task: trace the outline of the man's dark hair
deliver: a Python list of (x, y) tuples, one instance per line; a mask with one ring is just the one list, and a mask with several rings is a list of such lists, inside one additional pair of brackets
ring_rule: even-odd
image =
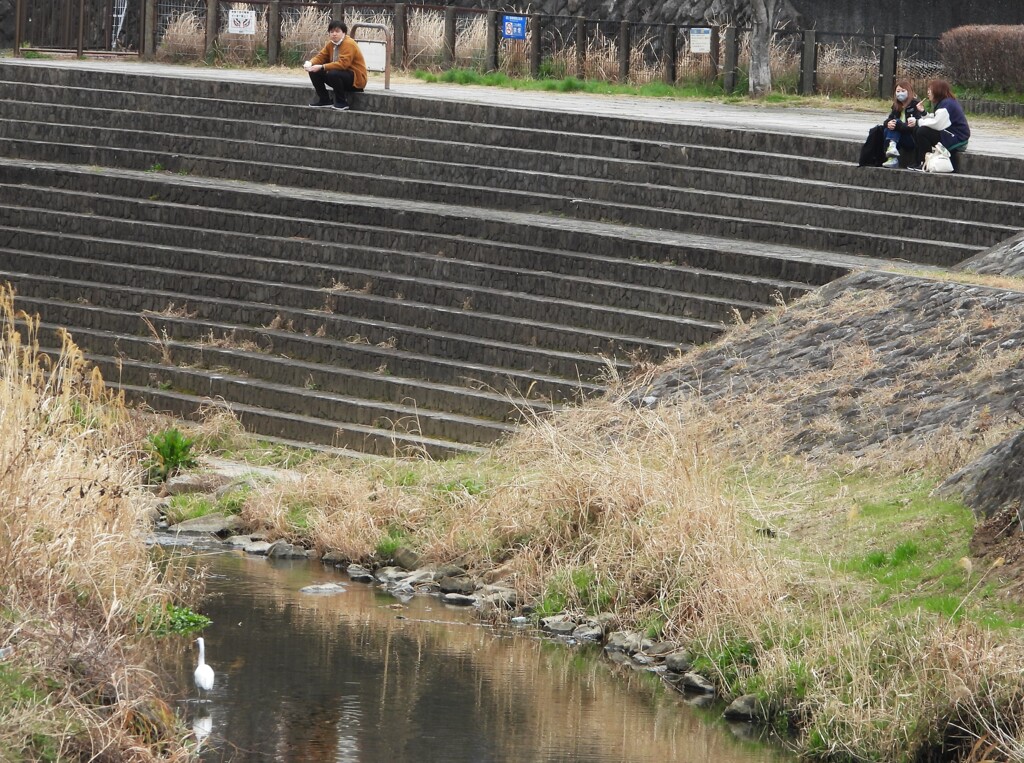
[(348, 34), (348, 27), (343, 21), (337, 20), (332, 19), (328, 25), (328, 32), (332, 31), (335, 29), (340, 29), (343, 33)]

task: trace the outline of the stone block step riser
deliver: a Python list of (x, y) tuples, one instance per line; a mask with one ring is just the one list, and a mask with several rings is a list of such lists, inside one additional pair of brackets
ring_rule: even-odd
[[(299, 442), (308, 442), (381, 456), (398, 457), (424, 455), (441, 459), (476, 453), (480, 448), (455, 442), (445, 443), (413, 437), (401, 432), (392, 433), (303, 416), (282, 413), (237, 403), (217, 403), (233, 411), (244, 428), (253, 434)], [(209, 399), (168, 391), (114, 382), (110, 386), (124, 391), (127, 399), (137, 403), (143, 403), (153, 411), (183, 418), (201, 420), (209, 409)]]
[[(325, 392), (374, 402), (375, 406), (390, 404), (407, 407), (413, 404), (423, 413), (423, 433), (431, 436), (436, 412), (447, 413), (499, 422), (513, 422), (521, 419), (518, 411), (511, 410), (509, 399), (496, 394), (490, 395), (468, 388), (454, 389), (405, 378), (392, 377), (390, 369), (382, 367), (379, 373), (358, 372), (349, 368), (299, 362), (295, 359), (235, 349), (79, 329), (67, 326), (78, 345), (90, 354), (140, 361), (151, 361), (165, 353), (172, 365), (192, 368), (253, 378), (279, 385)], [(549, 411), (552, 406), (538, 402), (521, 401), (517, 404), (524, 410)], [(48, 346), (58, 346), (53, 330), (41, 334), (41, 341), (48, 341)]]
[[(116, 286), (105, 283), (64, 280), (47, 275), (0, 270), (0, 277), (11, 281), (20, 293), (67, 301), (84, 301), (88, 304), (110, 306), (122, 310), (179, 313), (186, 310), (204, 319), (223, 321), (237, 321), (252, 326), (284, 327), (294, 332), (337, 337), (356, 336), (369, 320), (394, 325), (399, 332), (403, 326), (436, 332), (463, 335), (467, 329), (474, 329), (477, 339), (531, 347), (556, 347), (560, 353), (609, 354), (638, 352), (657, 359), (673, 351), (681, 342), (675, 343), (629, 337), (611, 337), (581, 330), (571, 330), (552, 324), (534, 324), (521, 320), (485, 319), (481, 316), (454, 311), (408, 305), (400, 301), (367, 300), (362, 304), (380, 315), (365, 315), (353, 320), (351, 316), (246, 301), (234, 302), (225, 298), (201, 297), (192, 292), (160, 291), (146, 284), (136, 288)], [(454, 354), (462, 343), (453, 341), (445, 358), (463, 359)], [(391, 336), (369, 341), (390, 341)], [(497, 336), (485, 336), (489, 331)]]
[[(302, 241), (279, 237), (260, 237), (162, 225), (139, 231), (136, 222), (88, 215), (80, 217), (71, 234), (68, 214), (35, 209), (8, 208), (10, 217), (24, 227), (0, 229), (0, 246), (52, 253), (68, 252), (91, 258), (94, 247), (114, 245), (144, 248), (155, 258), (159, 256), (153, 245), (164, 241), (175, 250), (190, 249), (247, 256), (257, 251), (269, 258), (322, 267), (344, 267), (414, 276), (443, 264), (447, 281), (559, 296), (548, 282), (559, 284), (558, 276), (566, 276), (572, 284), (591, 280), (609, 285), (610, 294), (602, 296), (601, 304), (639, 308), (648, 290), (662, 290), (768, 305), (781, 298), (789, 302), (810, 291), (810, 285), (741, 277), (656, 264), (591, 257), (566, 252), (495, 246), (480, 242), (409, 236), (411, 249), (399, 249), (390, 233), (384, 230), (372, 246), (352, 246), (342, 243)], [(288, 281), (288, 271), (273, 280)], [(526, 288), (517, 279), (529, 279)], [(0, 219), (6, 211), (0, 205)], [(140, 264), (160, 264), (155, 260)], [(51, 233), (59, 227), (63, 233)]]
[[(183, 272), (217, 273), (219, 277), (250, 279), (331, 289), (348, 288), (374, 294), (391, 294), (411, 288), (408, 297), (427, 281), (527, 294), (532, 298), (547, 298), (628, 310), (642, 311), (725, 323), (739, 316), (746, 319), (762, 312), (764, 305), (679, 292), (644, 289), (620, 283), (559, 276), (549, 273), (528, 273), (515, 268), (496, 269), (433, 256), (378, 250), (339, 249), (335, 254), (347, 264), (316, 264), (295, 256), (284, 259), (257, 258), (250, 253), (236, 254), (181, 249), (181, 242), (170, 238), (165, 247), (34, 231), (0, 231), (0, 247), (55, 255), (71, 252), (76, 258), (149, 267), (170, 267)], [(460, 304), (474, 295), (456, 294), (448, 304)]]
[(87, 356), (105, 378), (120, 384), (173, 390), (194, 396), (252, 405), (286, 414), (299, 414), (321, 419), (389, 430), (393, 428), (422, 437), (468, 443), (489, 443), (508, 433), (511, 429), (504, 424), (399, 405), (390, 406), (382, 402), (356, 400), (351, 397), (305, 389), (301, 384), (297, 386), (206, 372), (201, 369), (176, 367), (95, 354)]
[[(415, 157), (449, 155), (464, 163), (529, 168), (600, 177), (623, 177), (662, 184), (717, 188), (722, 172), (752, 177), (755, 183), (775, 182), (774, 194), (782, 199), (792, 197), (785, 190), (809, 180), (876, 190), (927, 194), (943, 203), (949, 195), (966, 202), (970, 220), (1000, 221), (975, 217), (971, 202), (977, 198), (1014, 203), (1021, 199), (1023, 181), (1005, 176), (983, 177), (961, 174), (944, 179), (941, 190), (912, 173), (855, 167), (853, 148), (848, 162), (835, 162), (814, 157), (696, 145), (646, 142), (596, 135), (576, 135), (461, 123), (454, 130), (451, 123), (355, 112), (349, 117), (357, 121), (345, 142), (349, 152)], [(331, 148), (336, 126), (310, 128), (307, 115), (290, 124), (181, 115), (177, 113), (139, 113), (140, 105), (128, 102), (117, 107), (130, 110), (130, 128), (135, 130), (196, 135), (219, 135), (223, 138), (321, 148)], [(67, 122), (124, 127), (126, 115), (117, 111), (64, 106), (56, 113), (50, 103), (0, 103), (0, 114), (33, 122)], [(131, 101), (135, 95), (92, 90), (89, 99), (102, 101), (109, 95), (124, 96), (118, 100)], [(181, 108), (206, 109), (209, 101), (201, 100)], [(449, 137), (457, 134), (461, 144), (453, 153)], [(632, 168), (630, 175), (615, 170), (619, 165)], [(770, 195), (754, 188), (754, 195)], [(933, 216), (947, 216), (938, 210)]]
[[(724, 215), (646, 207), (630, 207), (620, 204), (490, 190), (479, 193), (473, 193), (483, 205), (526, 212), (542, 211), (587, 220), (623, 223), (717, 237), (776, 243), (838, 253), (905, 260), (945, 266), (956, 264), (1004, 238), (991, 226), (968, 227), (969, 237), (982, 240), (974, 244), (942, 243), (847, 230), (756, 219), (738, 219)], [(465, 189), (445, 185), (378, 179), (374, 192), (392, 198), (457, 203)], [(72, 164), (88, 165), (105, 164), (110, 151), (97, 147), (66, 146), (60, 150), (65, 160)], [(178, 158), (161, 155), (122, 151), (120, 155), (141, 168), (167, 162), (166, 170), (177, 171)], [(23, 148), (35, 160), (52, 160), (53, 151), (46, 145), (8, 141), (8, 156), (19, 154)], [(232, 176), (221, 162), (198, 159), (190, 162), (192, 169), (201, 164), (198, 174), (217, 177)], [(339, 213), (338, 205), (329, 203), (313, 204), (306, 202), (302, 212), (319, 223), (330, 213)], [(248, 176), (240, 179), (278, 184), (272, 168), (246, 164)], [(181, 200), (182, 186), (178, 184), (174, 190), (165, 189), (170, 199)], [(237, 204), (240, 194), (220, 195), (222, 203)], [(276, 196), (282, 214), (291, 206), (288, 199)], [(199, 199), (205, 195), (200, 191), (191, 195), (190, 204), (205, 206)], [(13, 168), (0, 174), (0, 179), (18, 174)], [(78, 181), (79, 189), (86, 184)]]
[(201, 298), (261, 303), (292, 310), (338, 314), (382, 320), (392, 318), (408, 324), (434, 328), (444, 321), (449, 330), (463, 330), (469, 325), (489, 338), (503, 339), (503, 331), (520, 330), (532, 321), (540, 334), (556, 330), (570, 342), (597, 343), (609, 349), (635, 345), (634, 337), (648, 337), (666, 342), (701, 343), (722, 332), (724, 325), (648, 313), (636, 313), (520, 295), (450, 287), (440, 282), (427, 283), (408, 278), (398, 283), (379, 276), (374, 283), (386, 289), (384, 294), (297, 286), (166, 268), (150, 268), (7, 250), (20, 272), (74, 280), (169, 292)]
[[(854, 161), (859, 143), (855, 141), (750, 131), (714, 126), (644, 122), (632, 119), (520, 108), (504, 108), (479, 104), (410, 98), (394, 92), (369, 92), (357, 96), (356, 109), (391, 115), (441, 119), (548, 130), (555, 132), (597, 134), (641, 140), (714, 145), (794, 155), (810, 155), (838, 161)], [(54, 67), (27, 67), (8, 62), (0, 70), (2, 79), (51, 84), (55, 86), (127, 91), (132, 95), (147, 92), (158, 96), (170, 96), (164, 104), (169, 112), (178, 111), (177, 96), (220, 99), (208, 109), (214, 114), (229, 113), (236, 118), (255, 120), (280, 118), (280, 114), (288, 114), (312, 124), (334, 125), (347, 114), (322, 113), (331, 110), (312, 110), (290, 105), (305, 103), (310, 92), (307, 85), (297, 83), (295, 87), (265, 83), (256, 84), (171, 77), (160, 78), (123, 72), (79, 71)], [(1024, 162), (1017, 158), (968, 155), (971, 172), (992, 177), (1024, 178)]]
[[(258, 216), (242, 211), (171, 206), (118, 196), (111, 200), (99, 194), (117, 190), (112, 181), (109, 188), (99, 192), (0, 184), (0, 204), (36, 206), (16, 208), (17, 222), (25, 227), (53, 228), (72, 233), (145, 242), (161, 235), (163, 229), (174, 227), (174, 236), (188, 247), (198, 240), (215, 241), (217, 250), (228, 251), (233, 241), (246, 252), (258, 237), (261, 249), (271, 256), (289, 256), (286, 247), (290, 240), (308, 239), (322, 244), (340, 242), (354, 245), (428, 252), (443, 256), (502, 264), (508, 260), (525, 269), (546, 270), (565, 259), (564, 271), (578, 273), (580, 258), (598, 258), (597, 273), (609, 273), (609, 267), (633, 277), (637, 266), (648, 272), (662, 262), (672, 267), (695, 268), (713, 278), (723, 278), (721, 296), (732, 295), (750, 301), (763, 301), (752, 294), (732, 291), (736, 278), (767, 279), (767, 293), (784, 292), (787, 284), (779, 285), (774, 281), (806, 283), (814, 287), (844, 275), (847, 269), (829, 263), (715, 248), (730, 243), (709, 241), (707, 247), (678, 245), (656, 240), (615, 239), (578, 231), (569, 232), (553, 227), (525, 228), (523, 245), (501, 242), (515, 239), (510, 228), (487, 224), (487, 240), (478, 237), (481, 228), (470, 220), (453, 220), (440, 232), (415, 230), (412, 226), (421, 222), (420, 215), (397, 216), (388, 223), (405, 224), (408, 228), (380, 227), (336, 220), (313, 225), (307, 220), (272, 215)], [(666, 279), (644, 277), (635, 283), (670, 289), (678, 280), (671, 272)], [(339, 209), (339, 218), (349, 214), (350, 206)], [(131, 209), (130, 219), (124, 217), (126, 207)]]
[[(706, 145), (741, 145), (760, 150), (775, 146), (779, 152), (797, 154), (806, 151), (822, 157), (833, 151), (845, 157), (848, 142), (783, 134), (766, 134), (719, 127), (643, 122), (622, 118), (520, 108), (501, 108), (487, 105), (405, 97), (396, 93), (367, 92), (357, 97), (356, 109), (388, 115), (438, 119), (574, 133), (602, 134), (644, 140), (672, 140), (679, 143), (682, 136), (692, 136), (693, 141)], [(288, 112), (306, 99), (308, 87), (298, 83), (293, 87), (264, 83), (254, 84), (198, 79), (141, 77), (124, 72), (77, 72), (63, 68), (20, 70), (16, 76), (8, 65), (0, 72), (4, 79), (46, 83), (56, 86), (149, 93), (160, 96), (183, 96), (218, 99), (207, 108), (216, 114), (229, 113), (239, 119), (257, 119), (277, 109)], [(319, 121), (347, 115), (306, 111)], [(168, 101), (167, 110), (174, 111), (176, 104)]]
[[(517, 150), (498, 144), (472, 144), (461, 129), (458, 144), (431, 122), (437, 133), (414, 140), (410, 134), (382, 135), (376, 127), (351, 132), (342, 151), (334, 148), (333, 133), (296, 126), (133, 112), (127, 125), (123, 113), (97, 109), (54, 110), (51, 104), (0, 103), (0, 115), (15, 121), (0, 121), (0, 135), (26, 140), (130, 146), (153, 151), (213, 156), (321, 169), (428, 177), (436, 176), (439, 157), (441, 168), (466, 165), (590, 178), (815, 203), (821, 200), (822, 189), (807, 179), (829, 182), (828, 197), (835, 207), (890, 211), (892, 191), (922, 191), (921, 179), (908, 173), (874, 174), (865, 168), (847, 167), (841, 178), (834, 165), (815, 160), (801, 160), (807, 168), (794, 168), (794, 157), (691, 146), (657, 146), (664, 155), (658, 159), (612, 158), (609, 147), (595, 138), (587, 154), (573, 154), (579, 151), (578, 139), (565, 146), (547, 146), (553, 141), (565, 141), (567, 136), (534, 131), (528, 136), (533, 145)], [(928, 195), (908, 196), (905, 202), (921, 199), (921, 209), (907, 214), (995, 223), (1000, 223), (1009, 215), (1022, 216), (1018, 202), (1024, 192), (1024, 182), (957, 175), (945, 181), (941, 190), (932, 186)], [(1009, 202), (1005, 210), (991, 203), (1000, 200)], [(450, 182), (470, 182), (453, 175)], [(102, 127), (113, 132), (97, 132)]]
[[(367, 341), (350, 342), (281, 331), (148, 313), (144, 315), (107, 308), (35, 298), (19, 292), (17, 299), (19, 308), (40, 316), (43, 321), (77, 330), (135, 336), (138, 341), (150, 341), (154, 332), (178, 341), (255, 348), (300, 362), (332, 364), (357, 372), (373, 372), (385, 365), (392, 373), (439, 384), (492, 390), (508, 403), (509, 396), (518, 399), (528, 389), (538, 398), (557, 401), (578, 401), (582, 396), (598, 394), (604, 390), (601, 386), (575, 379), (595, 378), (607, 370), (607, 362), (581, 356), (576, 364), (564, 362), (557, 368), (568, 378), (562, 379), (536, 372), (517, 370), (513, 363), (524, 356), (543, 362), (551, 362), (550, 356), (544, 358), (530, 348), (483, 345), (477, 355), (489, 349), (493, 360), (506, 364), (492, 366), (448, 360), (441, 356), (473, 354), (466, 341), (447, 339), (442, 335), (428, 334), (421, 339), (426, 349), (439, 357), (403, 352), (387, 346), (389, 340), (398, 342), (393, 333), (378, 346)], [(421, 337), (402, 337), (407, 344)], [(616, 366), (618, 373), (625, 373), (628, 368)]]
[[(67, 211), (121, 217), (126, 204), (132, 205), (132, 218), (169, 225), (191, 225), (239, 233), (316, 238), (323, 231), (335, 232), (337, 225), (415, 230), (418, 235), (466, 236), (478, 240), (505, 242), (630, 259), (660, 261), (750, 275), (823, 284), (846, 271), (834, 265), (774, 256), (761, 257), (745, 251), (724, 256), (718, 251), (686, 247), (665, 246), (660, 239), (650, 241), (596, 234), (536, 223), (510, 224), (493, 216), (443, 215), (415, 208), (366, 202), (335, 203), (331, 200), (298, 194), (294, 197), (261, 193), (251, 187), (229, 195), (198, 182), (161, 174), (126, 175), (70, 170), (57, 164), (28, 167), (21, 163), (0, 162), (0, 199), (12, 203), (32, 203), (32, 199), (51, 199), (43, 205)], [(68, 191), (76, 196), (70, 203), (59, 197)]]
[[(662, 227), (687, 231), (709, 226), (708, 235), (724, 235), (728, 225), (750, 221), (739, 237), (779, 243), (793, 243), (790, 236), (773, 235), (759, 223), (772, 222), (850, 232), (882, 230), (895, 239), (913, 238), (924, 222), (936, 239), (964, 246), (988, 247), (1014, 234), (1024, 222), (1021, 205), (1013, 205), (1010, 226), (916, 216), (912, 208), (905, 213), (872, 211), (819, 204), (641, 184), (632, 185), (534, 173), (525, 173), (443, 163), (429, 166), (415, 163), (402, 167), (402, 162), (381, 157), (358, 157), (346, 172), (317, 167), (303, 168), (265, 162), (254, 157), (235, 159), (180, 153), (174, 148), (146, 147), (145, 143), (159, 143), (159, 135), (130, 149), (63, 142), (58, 135), (42, 141), (6, 140), (6, 155), (29, 160), (54, 160), (69, 163), (145, 170), (157, 167), (174, 173), (243, 180), (285, 186), (453, 204), (472, 199), (474, 206), (530, 212), (550, 211), (593, 219), (636, 220), (636, 211), (663, 218)], [(811, 246), (829, 250), (827, 236)], [(876, 256), (865, 241), (861, 254)], [(936, 204), (926, 197), (923, 204), (926, 209)], [(929, 262), (919, 254), (914, 261)]]

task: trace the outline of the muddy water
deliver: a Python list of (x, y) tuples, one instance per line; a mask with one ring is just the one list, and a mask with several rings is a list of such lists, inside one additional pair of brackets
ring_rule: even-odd
[[(203, 741), (205, 761), (320, 761), (374, 763), (434, 762), (455, 763), (606, 763), (668, 761), (732, 763), (782, 763), (792, 759), (770, 748), (741, 739), (713, 713), (696, 710), (652, 675), (617, 669), (592, 650), (571, 649), (536, 637), (532, 630), (506, 631), (480, 625), (468, 610), (450, 607), (429, 596), (417, 596), (403, 603), (371, 586), (352, 583), (343, 575), (314, 563), (274, 562), (233, 552), (206, 554), (201, 561), (209, 576), (203, 610), (214, 622), (203, 634), (217, 681), (207, 701), (197, 703), (191, 677), (197, 655), (185, 646), (173, 673), (189, 699), (179, 705)], [(346, 592), (330, 596), (299, 593), (304, 586), (327, 582), (344, 583)]]

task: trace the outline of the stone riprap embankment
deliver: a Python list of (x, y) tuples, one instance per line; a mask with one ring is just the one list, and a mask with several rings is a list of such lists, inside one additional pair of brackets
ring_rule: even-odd
[(774, 314), (693, 355), (682, 364), (633, 394), (633, 403), (650, 407), (683, 395), (698, 396), (707, 405), (714, 406), (756, 397), (764, 409), (776, 412), (778, 424), (787, 434), (787, 445), (793, 452), (825, 456), (840, 452), (860, 455), (877, 446), (892, 447), (895, 441), (914, 448), (945, 432), (973, 432), (981, 442), (989, 428), (1024, 424), (1024, 292), (889, 273), (862, 272), (837, 280), (790, 309)]
[(1024, 234), (1019, 234), (958, 265), (954, 269), (972, 273), (1013, 277), (1024, 277)]

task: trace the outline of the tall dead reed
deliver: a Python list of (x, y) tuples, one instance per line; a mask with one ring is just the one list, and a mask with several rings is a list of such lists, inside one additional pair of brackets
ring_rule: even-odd
[(327, 29), (330, 19), (330, 12), (310, 6), (282, 15), (281, 28), (281, 42), (280, 51), (282, 64), (295, 66), (312, 57), (322, 49), (327, 39)]
[(189, 62), (201, 60), (205, 54), (205, 22), (198, 17), (194, 12), (185, 12), (174, 17), (167, 25), (157, 47), (156, 55), (158, 60), (176, 62)]
[[(40, 353), (38, 320), (17, 311), (10, 287), (0, 289), (0, 632), (0, 646), (11, 651), (3, 664), (5, 674), (18, 679), (0, 684), (0, 704), (11, 710), (0, 716), (0, 749), (20, 751), (30, 759), (186, 760), (174, 712), (158, 698), (153, 680), (140, 666), (149, 652), (137, 638), (141, 624), (176, 594), (173, 568), (164, 578), (149, 557), (144, 541), (147, 525), (132, 427), (120, 402), (106, 393), (100, 376), (85, 365), (82, 354), (66, 333), (57, 356)], [(20, 682), (17, 701), (8, 694)]]

